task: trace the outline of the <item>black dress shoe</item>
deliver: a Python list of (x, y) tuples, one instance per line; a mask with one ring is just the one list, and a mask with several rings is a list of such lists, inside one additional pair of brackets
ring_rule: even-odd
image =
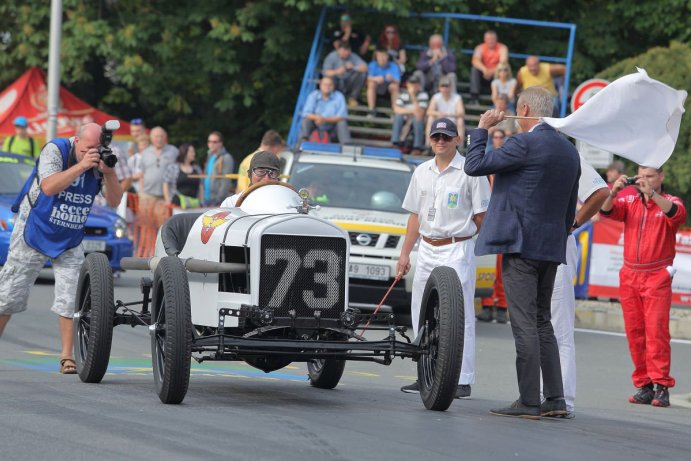
[(565, 400), (561, 399), (557, 400), (546, 400), (541, 404), (540, 409), (541, 416), (546, 417), (558, 417), (563, 418), (567, 416), (568, 412), (566, 406)]
[(541, 406), (528, 406), (521, 403), (520, 399), (513, 402), (509, 407), (497, 409), (491, 409), (490, 414), (499, 416), (523, 418), (528, 419), (541, 419)]

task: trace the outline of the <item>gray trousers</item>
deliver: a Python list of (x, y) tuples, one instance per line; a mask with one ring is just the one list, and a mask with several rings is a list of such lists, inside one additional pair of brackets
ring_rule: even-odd
[(367, 72), (362, 72), (352, 71), (345, 74), (345, 76), (334, 76), (335, 85), (337, 90), (342, 92), (347, 98), (359, 99), (361, 92), (367, 77)]
[(504, 254), (502, 261), (502, 272), (516, 350), (516, 368), (521, 402), (527, 406), (540, 406), (540, 370), (544, 381), (544, 396), (548, 399), (564, 399), (559, 352), (551, 321), (551, 300), (558, 263), (526, 259), (516, 254)]
[(349, 128), (346, 120), (341, 120), (335, 124), (331, 123), (318, 126), (311, 120), (303, 116), (299, 138), (299, 142), (301, 143), (307, 140), (314, 129), (317, 129), (321, 131), (325, 131), (329, 133), (329, 137), (333, 140), (335, 134), (340, 144), (347, 144), (351, 142), (351, 138)]

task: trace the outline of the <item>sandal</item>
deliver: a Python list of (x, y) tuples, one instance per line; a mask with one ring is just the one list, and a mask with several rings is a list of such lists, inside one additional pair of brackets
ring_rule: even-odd
[(69, 358), (65, 358), (60, 360), (60, 370), (59, 370), (61, 374), (76, 374), (77, 372), (76, 362), (73, 359)]

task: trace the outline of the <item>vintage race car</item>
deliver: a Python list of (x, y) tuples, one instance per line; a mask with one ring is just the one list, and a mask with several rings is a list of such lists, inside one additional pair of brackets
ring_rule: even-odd
[[(416, 360), (422, 400), (427, 409), (446, 410), (453, 401), (460, 371), (464, 335), (463, 302), (460, 283), (454, 270), (443, 266), (434, 270), (425, 289), (420, 320), (421, 329), (413, 342), (406, 334), (407, 330), (392, 313), (364, 313), (348, 305), (348, 257), (350, 241), (348, 233), (334, 224), (309, 214), (311, 208), (308, 190), (295, 191), (289, 184), (273, 181), (253, 185), (239, 198), (236, 208), (221, 208), (198, 213), (184, 213), (173, 216), (159, 231), (154, 258), (124, 258), (121, 264), (124, 269), (149, 271), (141, 280), (142, 299), (134, 301), (114, 301), (111, 267), (103, 254), (89, 254), (80, 273), (75, 317), (75, 355), (82, 382), (100, 382), (107, 371), (114, 325), (149, 326), (155, 388), (162, 403), (180, 403), (188, 390), (191, 357), (200, 362), (211, 360), (241, 360), (268, 373), (294, 362), (307, 362), (310, 385), (331, 390), (339, 383), (347, 360), (371, 361), (389, 365), (396, 356)], [(368, 329), (382, 332), (383, 339), (369, 340), (358, 330), (375, 321)]]

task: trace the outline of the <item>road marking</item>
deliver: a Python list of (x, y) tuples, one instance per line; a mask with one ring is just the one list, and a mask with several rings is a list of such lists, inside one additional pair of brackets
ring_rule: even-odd
[[(626, 337), (625, 333), (619, 332), (614, 332), (597, 330), (578, 328), (575, 329), (576, 332), (590, 333), (593, 334), (605, 335), (609, 336)], [(672, 343), (691, 345), (691, 340), (679, 339), (671, 339)]]
[(401, 375), (397, 376), (393, 376), (396, 378), (413, 381), (415, 381), (417, 380), (417, 376), (410, 376)]
[(354, 375), (364, 376), (369, 377), (378, 377), (381, 375), (374, 373), (365, 372), (355, 371), (350, 371), (347, 373)]
[(27, 351), (21, 351), (23, 352), (31, 355), (42, 356), (47, 356), (58, 357), (61, 355), (58, 353), (54, 353), (46, 351), (34, 350), (31, 350)]

